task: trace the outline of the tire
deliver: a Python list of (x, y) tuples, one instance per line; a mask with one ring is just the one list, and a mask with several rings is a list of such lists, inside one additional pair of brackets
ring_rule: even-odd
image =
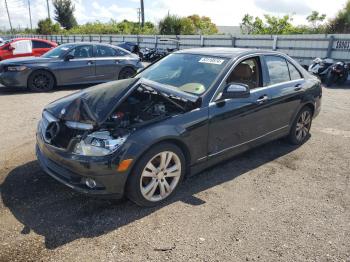
[(300, 110), (295, 119), (291, 128), (290, 132), (288, 136), (288, 140), (291, 144), (296, 145), (300, 145), (304, 143), (307, 139), (308, 138), (312, 122), (312, 116), (313, 114), (311, 109), (307, 105)]
[[(158, 205), (164, 202), (173, 196), (183, 179), (185, 171), (185, 158), (181, 149), (172, 143), (162, 143), (154, 146), (142, 156), (137, 162), (129, 176), (126, 187), (126, 194), (128, 198), (139, 206), (150, 207)], [(173, 170), (171, 171), (164, 172), (164, 170)], [(161, 165), (163, 160), (164, 165)], [(169, 157), (171, 157), (170, 162)]]
[(133, 77), (136, 73), (136, 72), (133, 68), (127, 67), (125, 68), (124, 68), (120, 71), (118, 79), (121, 80), (121, 79), (125, 79)]
[(43, 70), (40, 70), (33, 72), (30, 76), (28, 80), (28, 87), (31, 91), (36, 92), (46, 92), (52, 90), (55, 86), (55, 80), (53, 76), (50, 72)]

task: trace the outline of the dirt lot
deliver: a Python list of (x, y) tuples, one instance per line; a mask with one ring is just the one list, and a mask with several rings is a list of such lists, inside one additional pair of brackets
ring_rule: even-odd
[(0, 261), (240, 261), (350, 261), (350, 87), (324, 89), (322, 114), (313, 122), (312, 134), (308, 142), (299, 148), (290, 146), (283, 141), (273, 142), (244, 154), (188, 180), (183, 185), (174, 200), (161, 207), (149, 209), (141, 208), (126, 200), (117, 202), (93, 199), (73, 192), (44, 174), (40, 169), (34, 155), (35, 129), (44, 105), (75, 90), (63, 90), (45, 94), (36, 94), (0, 87)]

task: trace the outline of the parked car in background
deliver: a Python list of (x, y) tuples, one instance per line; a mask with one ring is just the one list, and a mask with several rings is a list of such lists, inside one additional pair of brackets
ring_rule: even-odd
[(92, 84), (105, 82), (113, 80), (129, 78), (135, 74), (137, 70), (143, 68), (143, 66), (138, 56), (118, 47), (106, 44), (82, 43), (72, 43), (61, 45), (51, 50), (40, 57), (21, 58), (11, 59), (0, 62), (0, 83), (6, 86), (27, 87), (31, 90), (37, 92), (48, 91), (58, 86), (81, 84)]
[(160, 203), (171, 197), (185, 177), (192, 175), (244, 151), (278, 138), (287, 137), (290, 143), (299, 145), (307, 141), (313, 118), (317, 116), (320, 110), (322, 93), (320, 81), (305, 70), (296, 62), (286, 55), (278, 52), (229, 48), (200, 48), (178, 51), (149, 66), (131, 79), (116, 81), (92, 87), (55, 101), (45, 108), (38, 126), (36, 154), (40, 164), (45, 171), (60, 182), (80, 192), (95, 195), (108, 195), (119, 198), (125, 194), (137, 204), (143, 206), (152, 206)]
[(57, 43), (50, 41), (41, 39), (29, 38), (17, 38), (3, 41), (0, 45), (0, 61), (3, 60), (13, 58), (31, 56), (40, 56), (49, 51), (49, 50), (58, 46)]

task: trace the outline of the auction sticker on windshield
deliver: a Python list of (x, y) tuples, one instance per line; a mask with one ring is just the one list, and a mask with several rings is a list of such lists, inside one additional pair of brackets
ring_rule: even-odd
[(199, 63), (203, 63), (214, 64), (220, 65), (226, 60), (222, 59), (207, 57), (202, 57), (199, 61)]

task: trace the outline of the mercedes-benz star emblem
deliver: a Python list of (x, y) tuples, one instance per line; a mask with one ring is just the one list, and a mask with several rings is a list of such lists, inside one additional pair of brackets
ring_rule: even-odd
[(50, 122), (45, 131), (45, 138), (46, 142), (50, 143), (58, 134), (60, 129), (59, 126), (58, 122)]

